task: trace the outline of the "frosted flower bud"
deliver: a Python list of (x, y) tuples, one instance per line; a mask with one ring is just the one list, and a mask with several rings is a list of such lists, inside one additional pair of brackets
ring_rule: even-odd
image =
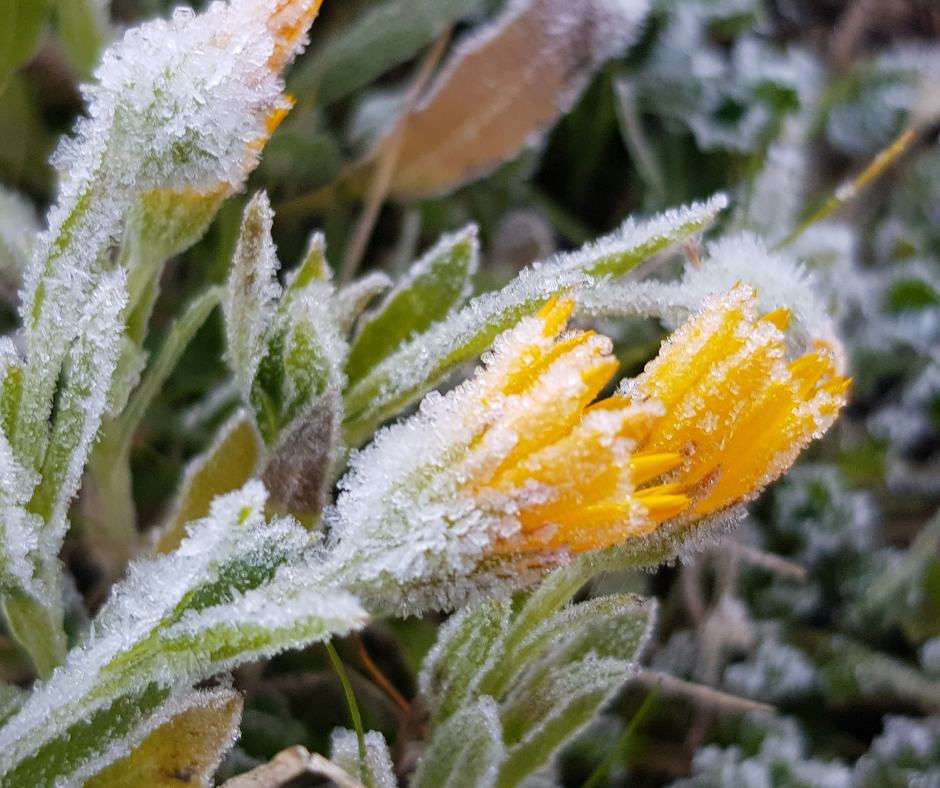
[(325, 515), (333, 530), (333, 559), (343, 582), (377, 609), (402, 613), (449, 607), (533, 583), (543, 571), (565, 564), (577, 553), (600, 549), (650, 535), (668, 520), (671, 527), (697, 521), (750, 499), (788, 467), (804, 447), (832, 424), (843, 404), (847, 381), (834, 374), (830, 355), (818, 352), (787, 363), (783, 332), (788, 314), (777, 311), (758, 321), (753, 290), (743, 285), (716, 299), (665, 342), (661, 355), (620, 394), (594, 402), (618, 369), (610, 340), (592, 332), (563, 332), (574, 304), (553, 299), (536, 318), (527, 318), (499, 337), (474, 377), (445, 396), (430, 394), (414, 417), (379, 433), (371, 446), (353, 458), (336, 506)]
[(76, 138), (61, 145), (55, 162), (75, 176), (104, 164), (144, 193), (159, 189), (205, 193), (239, 188), (256, 162), (260, 149), (292, 104), (282, 93), (281, 72), (306, 42), (306, 33), (319, 8), (320, 0), (234, 0), (230, 3), (214, 2), (200, 16), (185, 8), (178, 8), (170, 21), (155, 20), (128, 31), (123, 40), (106, 51), (101, 65), (95, 73), (98, 83), (85, 89), (90, 118), (78, 125)]

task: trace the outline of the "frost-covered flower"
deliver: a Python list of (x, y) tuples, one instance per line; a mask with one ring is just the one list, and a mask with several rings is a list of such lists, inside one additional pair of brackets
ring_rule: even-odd
[(787, 364), (784, 339), (785, 313), (777, 312), (757, 321), (754, 291), (743, 286), (707, 302), (705, 310), (674, 334), (644, 373), (612, 397), (594, 401), (618, 371), (610, 339), (592, 332), (564, 332), (574, 302), (554, 299), (541, 312), (500, 336), (474, 377), (446, 395), (430, 394), (414, 417), (379, 433), (372, 445), (353, 459), (336, 506), (326, 515), (334, 530), (332, 555), (347, 585), (376, 607), (404, 612), (457, 605), (480, 596), (530, 583), (545, 569), (564, 564), (576, 553), (604, 548), (653, 533), (662, 522), (675, 518), (698, 519), (748, 500), (790, 465), (803, 447), (833, 422), (843, 401), (845, 381), (834, 376), (828, 356), (817, 352)]
[(725, 295), (707, 297), (703, 311), (673, 333), (640, 376), (621, 385), (622, 395), (635, 404), (655, 400), (665, 411), (641, 446), (645, 452), (679, 451), (684, 461), (673, 475), (678, 490), (694, 499), (689, 513), (696, 519), (755, 498), (760, 490), (790, 467), (803, 449), (832, 425), (844, 404), (849, 381), (837, 374), (839, 351), (828, 348), (832, 340), (818, 343), (818, 350), (788, 361), (784, 331), (790, 318), (788, 310), (778, 310), (758, 319), (758, 303), (753, 288), (740, 284)]

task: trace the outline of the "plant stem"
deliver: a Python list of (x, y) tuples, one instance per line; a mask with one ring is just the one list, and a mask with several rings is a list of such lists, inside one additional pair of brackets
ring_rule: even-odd
[(366, 751), (362, 721), (357, 702), (341, 660), (331, 641), (326, 641), (325, 646), (342, 684), (349, 708), (357, 738), (360, 762), (360, 779), (365, 773)]
[(839, 187), (833, 195), (822, 207), (801, 223), (788, 235), (773, 248), (777, 249), (784, 248), (792, 243), (809, 227), (826, 218), (845, 203), (857, 195), (908, 149), (918, 136), (920, 129), (912, 127), (903, 132), (892, 144), (878, 154), (860, 175)]

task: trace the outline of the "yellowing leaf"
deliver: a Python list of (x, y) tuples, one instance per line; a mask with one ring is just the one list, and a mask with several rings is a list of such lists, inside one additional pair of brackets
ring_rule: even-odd
[(611, 57), (622, 53), (634, 38), (647, 9), (647, 0), (584, 0), (575, 6), (568, 0), (514, 0), (495, 22), (458, 46), (425, 97), (378, 146), (369, 160), (373, 162), (392, 154), (388, 148), (401, 144), (389, 194), (401, 198), (446, 192), (485, 175), (539, 139), (575, 101), (594, 71)]
[(235, 740), (242, 709), (242, 696), (231, 690), (225, 689), (196, 694), (192, 705), (152, 731), (130, 755), (112, 764), (83, 784), (88, 788), (191, 788), (211, 785), (211, 778), (222, 757)]
[(247, 414), (239, 411), (221, 430), (213, 445), (202, 455), (191, 462), (187, 468), (178, 498), (168, 525), (158, 540), (155, 553), (167, 553), (176, 548), (186, 535), (186, 524), (209, 515), (210, 504), (216, 496), (238, 489), (250, 479), (258, 459), (259, 447), (259, 438)]

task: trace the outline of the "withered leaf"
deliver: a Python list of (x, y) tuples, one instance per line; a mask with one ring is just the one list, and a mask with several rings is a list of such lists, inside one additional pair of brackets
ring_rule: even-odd
[(457, 47), (425, 96), (378, 145), (367, 161), (376, 163), (389, 153), (389, 147), (401, 143), (389, 193), (399, 199), (447, 192), (487, 174), (525, 148), (536, 144), (562, 113), (570, 109), (594, 72), (609, 58), (622, 53), (635, 37), (647, 9), (647, 0), (584, 0), (575, 4), (567, 0), (513, 0), (497, 19)]

